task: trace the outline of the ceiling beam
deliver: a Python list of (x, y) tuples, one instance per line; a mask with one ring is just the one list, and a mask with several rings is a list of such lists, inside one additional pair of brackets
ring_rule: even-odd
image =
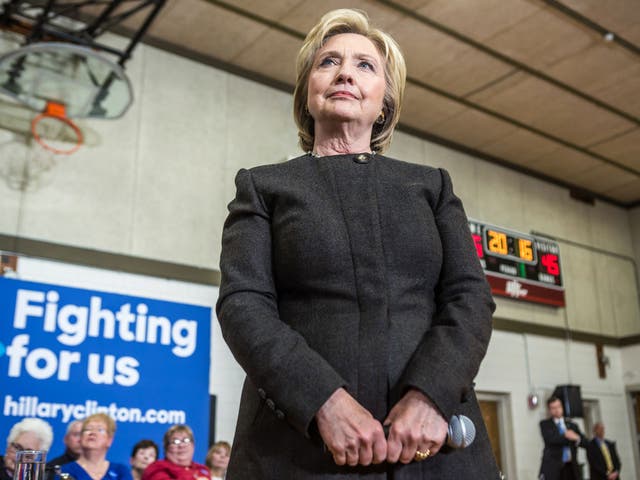
[(497, 51), (463, 34), (429, 18), (419, 14), (409, 9), (390, 0), (374, 0), (410, 17), (457, 40), (485, 53), (505, 63), (523, 71), (535, 77), (553, 85), (571, 94), (640, 126), (640, 118), (619, 109), (601, 100), (571, 86), (532, 67)]

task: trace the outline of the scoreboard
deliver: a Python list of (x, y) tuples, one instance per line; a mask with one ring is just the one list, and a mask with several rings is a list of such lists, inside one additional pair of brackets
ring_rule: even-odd
[(565, 305), (559, 247), (555, 241), (544, 237), (534, 236), (469, 219), (469, 226), (478, 256), (494, 295), (504, 296), (520, 300), (560, 307)]

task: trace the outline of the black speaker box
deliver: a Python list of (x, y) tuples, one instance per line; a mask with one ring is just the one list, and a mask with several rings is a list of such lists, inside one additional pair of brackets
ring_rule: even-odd
[(578, 417), (582, 418), (584, 416), (582, 403), (581, 390), (579, 385), (557, 385), (554, 391), (553, 395), (559, 398), (563, 405), (565, 417)]

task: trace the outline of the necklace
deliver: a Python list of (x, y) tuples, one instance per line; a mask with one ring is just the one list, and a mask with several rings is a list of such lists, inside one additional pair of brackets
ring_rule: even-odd
[[(310, 150), (308, 151), (307, 152), (307, 156), (308, 155), (315, 158), (322, 158), (324, 157), (311, 150)], [(376, 155), (376, 151), (374, 150), (370, 151), (372, 152), (366, 152), (366, 154), (369, 154), (373, 156)], [(350, 153), (349, 154), (345, 154), (343, 155), (348, 155), (352, 154), (355, 155), (358, 153)]]

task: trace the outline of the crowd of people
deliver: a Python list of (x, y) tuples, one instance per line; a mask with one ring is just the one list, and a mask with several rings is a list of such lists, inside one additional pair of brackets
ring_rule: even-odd
[[(231, 447), (228, 442), (220, 441), (210, 447), (203, 464), (194, 461), (195, 441), (193, 432), (188, 425), (174, 425), (165, 432), (163, 439), (164, 459), (160, 458), (160, 449), (153, 439), (142, 439), (133, 446), (128, 466), (108, 460), (108, 452), (114, 440), (116, 429), (116, 422), (105, 413), (96, 413), (82, 420), (76, 420), (69, 423), (63, 440), (65, 452), (47, 462), (47, 479), (53, 479), (59, 473), (68, 475), (73, 480), (221, 480), (225, 478)], [(24, 450), (42, 450), (49, 451), (53, 443), (53, 430), (47, 422), (38, 418), (24, 418), (12, 427), (7, 438), (5, 453), (0, 459), (0, 480), (13, 480), (17, 452)]]

